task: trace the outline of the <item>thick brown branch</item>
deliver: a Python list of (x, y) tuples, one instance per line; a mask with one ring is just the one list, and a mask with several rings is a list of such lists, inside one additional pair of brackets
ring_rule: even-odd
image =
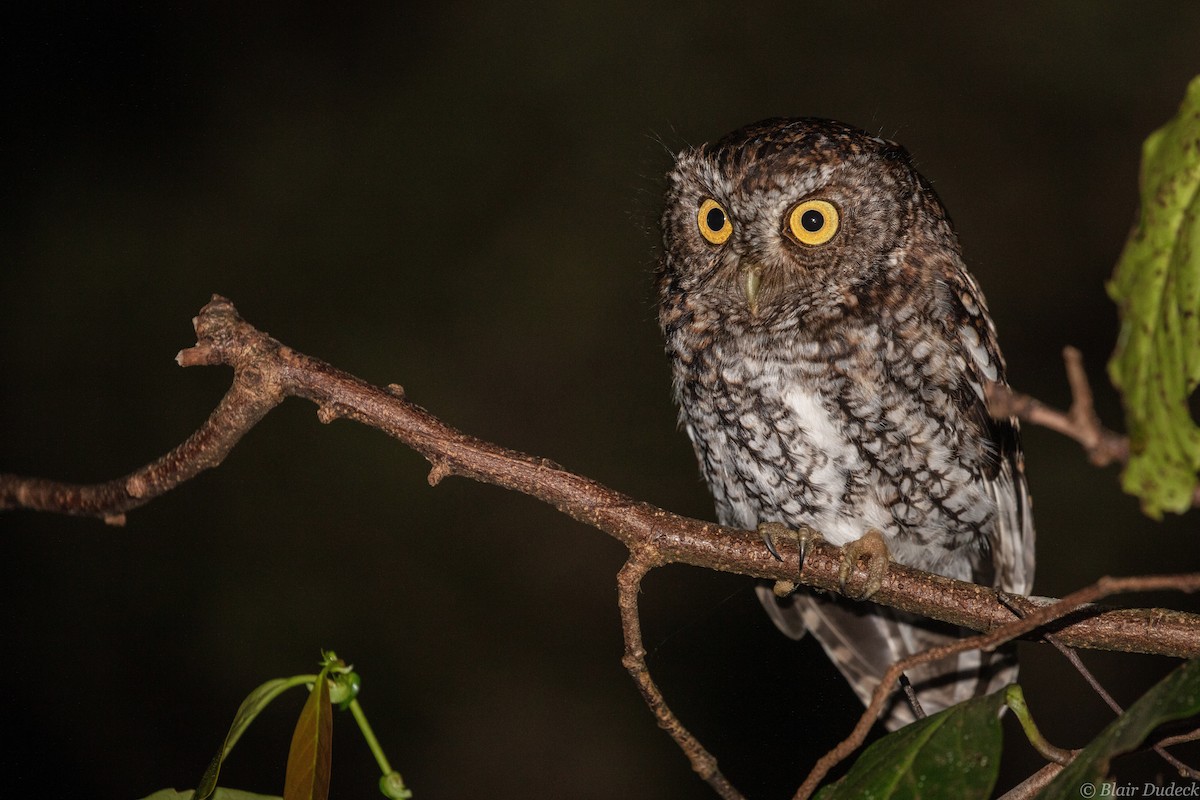
[[(608, 533), (632, 549), (652, 547), (662, 563), (681, 563), (772, 580), (796, 580), (798, 553), (793, 543), (780, 541), (782, 563), (769, 555), (757, 534), (685, 518), (631, 498), (546, 460), (515, 452), (461, 433), (406, 399), (400, 387), (378, 388), (315, 358), (294, 351), (242, 320), (229, 301), (216, 295), (194, 320), (198, 342), (177, 356), (182, 366), (226, 364), (234, 368), (233, 386), (204, 425), (184, 443), (156, 461), (116, 481), (84, 486), (0, 474), (0, 508), (26, 508), (120, 520), (125, 512), (158, 497), (203, 470), (219, 464), (241, 437), (286, 396), (300, 396), (317, 404), (322, 422), (345, 416), (384, 431), (421, 453), (432, 463), (431, 483), (456, 474), (518, 491), (546, 501), (572, 517)], [(1200, 656), (1200, 617), (1170, 610), (1082, 608), (1056, 626), (1057, 639), (1068, 646), (1191, 657)], [(1013, 614), (993, 590), (893, 564), (871, 601), (981, 631), (991, 631), (1011, 621)], [(840, 592), (840, 550), (819, 540), (810, 545), (799, 582), (831, 592)], [(1036, 607), (1040, 600), (1009, 599)]]
[[(401, 386), (375, 387), (320, 360), (297, 353), (242, 320), (228, 300), (215, 295), (194, 321), (198, 343), (176, 357), (181, 366), (226, 364), (234, 369), (233, 385), (199, 431), (161, 458), (117, 480), (87, 486), (0, 474), (0, 508), (23, 508), (97, 517), (121, 525), (125, 514), (221, 462), (242, 436), (286, 397), (295, 395), (316, 403), (321, 422), (347, 417), (384, 431), (424, 455), (432, 465), (428, 481), (434, 485), (449, 475), (460, 475), (534, 496), (624, 542), (632, 555), (618, 577), (619, 601), (626, 641), (625, 664), (656, 717), (684, 751), (696, 771), (724, 798), (741, 796), (720, 773), (713, 758), (671, 713), (645, 666), (636, 598), (644, 573), (658, 565), (681, 563), (783, 582), (796, 581), (831, 592), (840, 592), (841, 551), (819, 540), (808, 544), (803, 573), (797, 576), (798, 553), (794, 542), (778, 541), (782, 562), (770, 556), (757, 534), (688, 519), (635, 500), (548, 461), (506, 449), (461, 433), (406, 399)], [(1200, 616), (1161, 609), (1106, 609), (1086, 604), (1106, 593), (1164, 588), (1200, 589), (1200, 576), (1168, 576), (1146, 579), (1106, 579), (1061, 601), (996, 595), (992, 590), (893, 564), (871, 601), (985, 632), (896, 663), (850, 737), (819, 762), (799, 793), (806, 797), (830, 767), (858, 747), (903, 669), (972, 647), (990, 648), (1017, 636), (1034, 634), (1052, 621), (1055, 640), (1069, 646), (1192, 657), (1200, 656)], [(1060, 430), (1081, 442), (1097, 464), (1127, 457), (1128, 443), (1098, 424), (1077, 352), (1066, 354), (1075, 400), (1069, 415), (1051, 410), (1027, 397), (994, 387), (990, 397), (992, 413), (1016, 416)]]

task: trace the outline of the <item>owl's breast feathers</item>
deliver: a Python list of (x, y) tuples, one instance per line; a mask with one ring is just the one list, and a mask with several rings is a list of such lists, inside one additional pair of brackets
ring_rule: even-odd
[(686, 293), (668, 294), (662, 313), (681, 414), (724, 523), (750, 529), (764, 521), (811, 525), (836, 544), (845, 544), (873, 527), (883, 532), (897, 561), (962, 579), (1001, 583), (1014, 590), (1028, 589), (1016, 565), (995, 565), (994, 540), (1003, 527), (1023, 528), (1024, 498), (1017, 498), (1020, 465), (1015, 426), (989, 418), (983, 398), (986, 381), (1003, 381), (1004, 367), (980, 293), (969, 275), (948, 259), (915, 266), (902, 258), (890, 278), (879, 277), (852, 289), (855, 295), (837, 318), (808, 327), (799, 319), (765, 328), (750, 327)]

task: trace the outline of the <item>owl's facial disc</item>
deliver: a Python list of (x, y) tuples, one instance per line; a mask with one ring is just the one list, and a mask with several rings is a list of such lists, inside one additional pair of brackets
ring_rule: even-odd
[(803, 264), (793, 263), (799, 253), (781, 258), (777, 250), (780, 246), (807, 251), (816, 251), (833, 241), (842, 228), (842, 213), (833, 199), (810, 195), (793, 202), (778, 219), (776, 233), (755, 232), (754, 227), (738, 230), (724, 206), (711, 197), (702, 197), (696, 209), (695, 226), (706, 245), (714, 250), (725, 250), (725, 263), (735, 271), (735, 282), (752, 317), (758, 316), (764, 303), (774, 296), (786, 291), (797, 276), (789, 274), (812, 263), (816, 255), (799, 257)]

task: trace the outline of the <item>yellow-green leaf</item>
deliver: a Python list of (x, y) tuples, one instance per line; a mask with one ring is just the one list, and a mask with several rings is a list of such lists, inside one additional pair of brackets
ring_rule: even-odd
[(1200, 429), (1189, 413), (1189, 397), (1200, 382), (1200, 76), (1192, 80), (1178, 115), (1144, 141), (1141, 169), (1140, 213), (1107, 289), (1120, 310), (1121, 326), (1117, 347), (1109, 363), (1110, 379), (1122, 393), (1132, 453), (1122, 476), (1123, 489), (1140, 498), (1144, 512), (1157, 519), (1166, 511), (1181, 513), (1190, 507), (1200, 472)]
[(289, 751), (283, 800), (325, 800), (328, 796), (331, 766), (332, 724), (332, 709), (330, 701), (327, 676), (330, 667), (326, 666), (319, 675), (301, 713), (294, 732)]
[(284, 679), (274, 679), (259, 686), (250, 693), (241, 704), (231, 725), (221, 748), (210, 763), (195, 790), (194, 800), (216, 800), (215, 795), (220, 769), (240, 737), (261, 711), (276, 697), (286, 689), (313, 681), (312, 674)]
[[(278, 796), (266, 795), (221, 787), (217, 789), (212, 796), (212, 800), (282, 800)], [(162, 789), (148, 796), (142, 800), (194, 800), (193, 790)]]

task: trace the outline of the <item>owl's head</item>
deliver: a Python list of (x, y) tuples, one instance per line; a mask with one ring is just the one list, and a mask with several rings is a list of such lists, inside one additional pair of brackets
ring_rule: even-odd
[(804, 118), (767, 120), (744, 127), (711, 144), (682, 152), (671, 174), (662, 225), (665, 246), (658, 279), (664, 303), (686, 297), (691, 305), (720, 313), (723, 318), (754, 327), (776, 327), (838, 316), (855, 306), (868, 288), (902, 277), (908, 249), (957, 251), (957, 243), (943, 208), (926, 181), (913, 168), (907, 152), (897, 144), (835, 121)]

